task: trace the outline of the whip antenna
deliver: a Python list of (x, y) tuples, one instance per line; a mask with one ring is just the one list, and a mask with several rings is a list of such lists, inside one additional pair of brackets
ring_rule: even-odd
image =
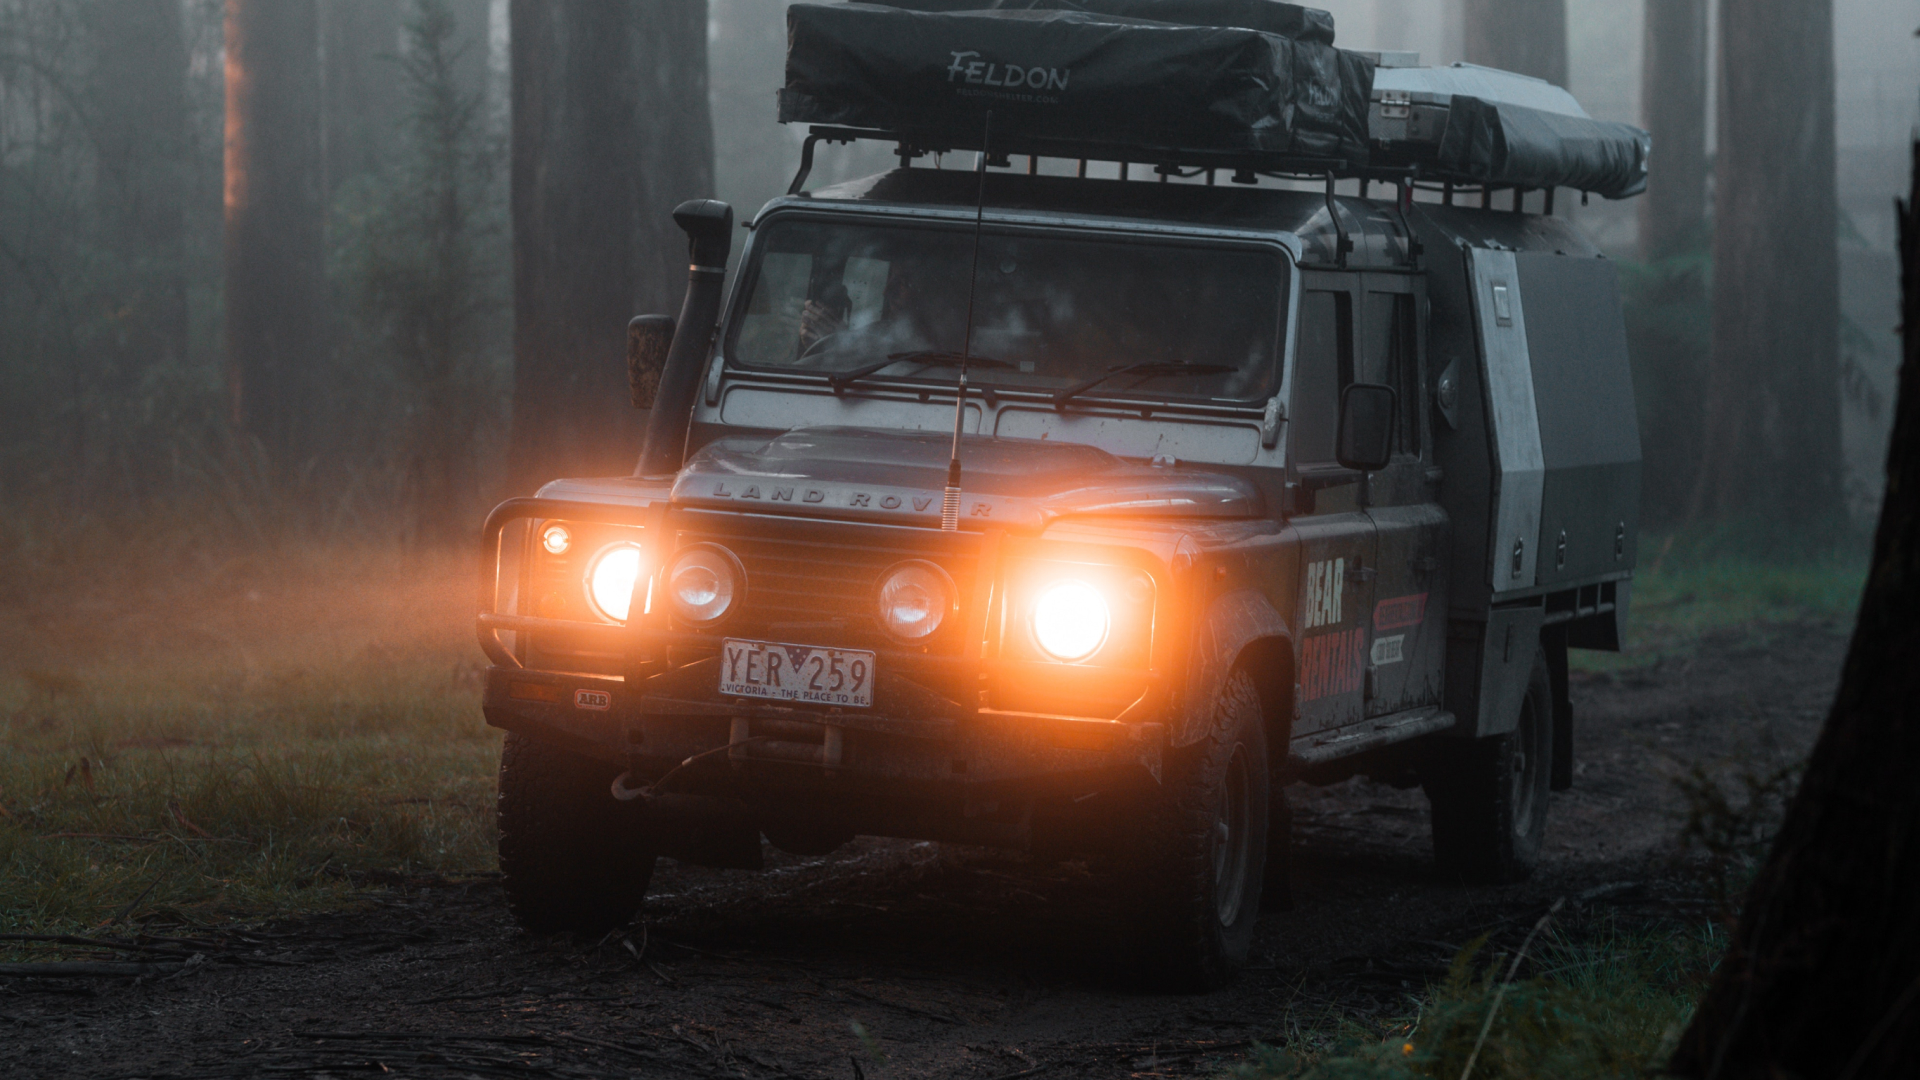
[(960, 508), (961, 486), (960, 448), (965, 406), (968, 390), (968, 377), (978, 264), (984, 213), (985, 181), (991, 130), (991, 110), (985, 116), (982, 145), (977, 167), (978, 181), (976, 217), (963, 346), (960, 362), (951, 452), (942, 504), (941, 528), (946, 531), (957, 531)]

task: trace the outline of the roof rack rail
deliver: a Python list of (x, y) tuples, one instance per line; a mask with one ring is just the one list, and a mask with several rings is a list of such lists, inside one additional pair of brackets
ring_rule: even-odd
[[(1017, 134), (997, 135), (987, 164), (999, 168), (1008, 167), (1013, 156), (1086, 162), (1100, 161), (1151, 167), (1163, 180), (1177, 175), (1186, 178), (1221, 171), (1229, 171), (1232, 182), (1252, 185), (1260, 177), (1317, 182), (1328, 177), (1404, 184), (1418, 178), (1418, 165), (1351, 167), (1345, 159), (1268, 152), (1226, 151), (1039, 138)], [(903, 166), (922, 156), (980, 150), (978, 137), (930, 130), (893, 130), (817, 125), (810, 127), (802, 148), (800, 165), (787, 191), (791, 196), (801, 193), (813, 167), (816, 144), (870, 141), (893, 143)]]

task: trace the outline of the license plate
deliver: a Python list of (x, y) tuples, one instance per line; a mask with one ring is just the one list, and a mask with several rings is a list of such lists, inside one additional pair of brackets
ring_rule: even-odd
[(848, 707), (871, 707), (876, 655), (871, 651), (826, 648), (742, 639), (724, 639), (718, 690), (722, 695)]

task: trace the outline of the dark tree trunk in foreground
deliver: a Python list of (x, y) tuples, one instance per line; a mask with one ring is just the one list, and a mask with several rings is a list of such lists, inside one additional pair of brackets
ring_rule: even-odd
[(320, 370), (326, 359), (325, 212), (316, 0), (227, 0), (225, 21), (226, 128), (225, 155), (225, 343), (234, 426), (262, 442), (274, 467), (285, 471), (299, 466), (310, 451), (311, 427), (307, 420), (321, 385)]
[(1901, 209), (1904, 355), (1887, 468), (1887, 484), (1869, 577), (1836, 700), (1779, 836), (1753, 888), (1733, 942), (1673, 1061), (1674, 1070), (1692, 1077), (1858, 1078), (1909, 1075), (1920, 1055), (1920, 794), (1912, 774), (1920, 755), (1920, 580), (1920, 226), (1914, 203), (1920, 199), (1920, 146), (1915, 145), (1915, 195)]
[(1698, 239), (1706, 224), (1707, 168), (1706, 123), (1707, 95), (1707, 0), (1646, 0), (1641, 96), (1643, 117), (1657, 151), (1657, 167), (1649, 171), (1648, 189), (1640, 204), (1640, 246), (1642, 259), (1653, 260), (1685, 249)]
[(1720, 31), (1722, 66), (1715, 181), (1713, 314), (1704, 461), (1691, 505), (1692, 517), (1787, 514), (1798, 535), (1813, 539), (1842, 513), (1838, 367), (1839, 323), (1833, 34), (1831, 0), (1723, 0)]
[(147, 367), (176, 365), (185, 358), (188, 335), (185, 235), (188, 176), (187, 149), (187, 59), (179, 0), (92, 0), (81, 10), (93, 44), (93, 77), (88, 81), (98, 166), (98, 204), (105, 247), (117, 257), (117, 294), (108, 300), (119, 313), (113, 322), (122, 329), (113, 345), (114, 378), (120, 389), (133, 390)]
[(685, 243), (666, 216), (674, 204), (712, 193), (712, 135), (707, 110), (705, 2), (658, 4), (631, 0), (512, 0), (512, 207), (514, 257), (515, 363), (510, 486), (521, 494), (560, 474), (626, 474), (637, 459), (645, 420), (629, 406), (623, 359), (627, 321), (644, 311), (676, 312), (686, 276)]
[(1565, 0), (1463, 0), (1465, 61), (1544, 79), (1559, 87), (1568, 85), (1568, 44)]

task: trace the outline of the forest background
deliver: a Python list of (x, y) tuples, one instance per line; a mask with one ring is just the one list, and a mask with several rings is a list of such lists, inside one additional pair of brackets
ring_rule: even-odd
[[(680, 200), (717, 194), (745, 217), (788, 186), (804, 133), (773, 122), (785, 38), (782, 0), (0, 0), (0, 748), (0, 929), (63, 931), (125, 921), (252, 919), (349, 902), (382, 874), (489, 870), (496, 735), (478, 717), (469, 543), (487, 506), (562, 473), (629, 471), (647, 418), (628, 408), (621, 355), (629, 316), (678, 310), (686, 250), (666, 214)], [(1564, 82), (1594, 115), (1646, 125), (1656, 137), (1653, 191), (1623, 203), (1557, 201), (1621, 267), (1647, 467), (1631, 652), (1582, 663), (1656, 665), (1710, 631), (1795, 639), (1809, 621), (1845, 621), (1855, 600), (1880, 487), (1900, 345), (1893, 195), (1906, 189), (1907, 138), (1920, 119), (1920, 0), (1330, 0), (1344, 47), (1418, 50), (1427, 62), (1480, 61)], [(885, 148), (822, 148), (812, 187), (887, 168)], [(1793, 762), (1720, 763), (1730, 774), (1791, 777)]]
[[(490, 502), (566, 472), (627, 472), (646, 418), (622, 404), (621, 325), (634, 313), (678, 310), (681, 241), (666, 212), (684, 198), (718, 195), (745, 217), (787, 186), (802, 133), (772, 120), (785, 40), (781, 0), (572, 3), (492, 0), (0, 0), (0, 503), (13, 544), (34, 530), (157, 520), (255, 541), (273, 535), (394, 537), (429, 545), (466, 535)], [(1802, 558), (1859, 533), (1875, 506), (1898, 345), (1891, 195), (1901, 188), (1903, 139), (1920, 115), (1916, 0), (1813, 4), (1773, 0), (1569, 0), (1335, 0), (1341, 44), (1503, 65), (1568, 85), (1596, 116), (1638, 122), (1656, 132), (1655, 190), (1637, 201), (1559, 204), (1622, 265), (1641, 404), (1649, 524), (1737, 534), (1777, 553)], [(825, 148), (813, 187), (888, 166), (883, 147)], [(1769, 93), (1807, 106), (1787, 113), (1814, 137), (1799, 151), (1753, 119), (1771, 110)], [(1715, 241), (1715, 163), (1723, 189), (1748, 192)], [(1714, 289), (1715, 242), (1739, 278)]]

